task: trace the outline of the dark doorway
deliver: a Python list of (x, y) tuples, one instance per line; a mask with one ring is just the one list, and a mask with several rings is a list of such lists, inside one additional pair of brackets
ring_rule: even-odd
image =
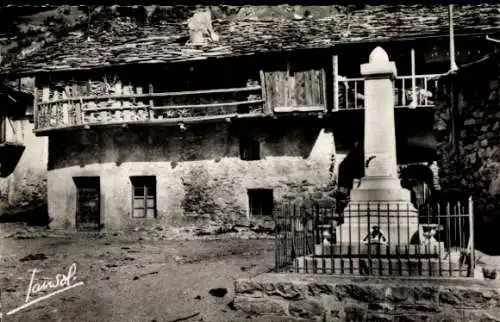
[(100, 221), (100, 182), (99, 177), (75, 177), (74, 181), (77, 188), (77, 198), (76, 221), (76, 229), (80, 231), (99, 231), (101, 226)]

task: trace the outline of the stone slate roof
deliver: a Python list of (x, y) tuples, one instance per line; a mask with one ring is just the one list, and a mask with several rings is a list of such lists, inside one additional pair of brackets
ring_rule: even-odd
[[(189, 36), (186, 23), (149, 26), (138, 26), (129, 18), (116, 18), (110, 31), (92, 35), (89, 39), (81, 33), (73, 33), (63, 39), (48, 43), (24, 57), (5, 64), (0, 69), (0, 74), (17, 73), (32, 73), (48, 71), (88, 69), (115, 65), (170, 62), (201, 59), (209, 57), (225, 57), (277, 51), (319, 48), (330, 48), (339, 44), (357, 42), (365, 42), (448, 35), (448, 7), (444, 5), (416, 5), (400, 6), (371, 6), (351, 12), (348, 19), (345, 13), (322, 19), (308, 18), (301, 20), (219, 20), (213, 21), (213, 27), (220, 37), (219, 41), (202, 46), (194, 46), (187, 43)], [(454, 5), (455, 34), (488, 34), (493, 35), (500, 32), (500, 4), (482, 4), (480, 5)]]

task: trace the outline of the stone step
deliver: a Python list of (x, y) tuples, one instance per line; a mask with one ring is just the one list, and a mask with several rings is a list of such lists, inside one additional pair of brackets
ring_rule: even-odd
[(349, 244), (336, 244), (328, 245), (316, 244), (314, 248), (314, 254), (317, 256), (323, 256), (336, 258), (346, 256), (348, 253), (351, 256), (365, 256), (369, 255), (377, 256), (394, 257), (417, 256), (422, 258), (435, 257), (443, 257), (446, 253), (443, 242), (438, 245), (429, 246), (419, 245), (403, 245), (357, 244), (347, 245)]
[(436, 259), (393, 259), (383, 258), (379, 259), (355, 258), (350, 259), (346, 258), (338, 258), (330, 259), (305, 256), (296, 258), (290, 271), (298, 273), (315, 274), (359, 275), (398, 276), (421, 276), (444, 277), (468, 277), (468, 267), (459, 263)]

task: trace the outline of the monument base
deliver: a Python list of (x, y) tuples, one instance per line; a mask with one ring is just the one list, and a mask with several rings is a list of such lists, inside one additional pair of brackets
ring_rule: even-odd
[(356, 244), (362, 242), (365, 237), (371, 233), (373, 226), (378, 226), (385, 239), (385, 243), (393, 245), (406, 245), (410, 244), (411, 237), (418, 231), (418, 213), (414, 206), (409, 202), (402, 201), (372, 202), (353, 202), (351, 201), (343, 219), (343, 223), (337, 226), (336, 235), (337, 243), (342, 244)]
[(402, 201), (411, 202), (411, 195), (410, 191), (401, 187), (401, 184), (399, 179), (391, 177), (383, 177), (374, 176), (370, 177), (365, 177), (361, 178), (360, 185), (359, 187), (352, 190), (350, 194), (350, 198), (352, 202), (360, 202), (377, 201), (381, 202), (390, 201)]

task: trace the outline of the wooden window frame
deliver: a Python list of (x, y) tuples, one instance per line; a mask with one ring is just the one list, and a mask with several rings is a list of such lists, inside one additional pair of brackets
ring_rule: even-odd
[[(273, 189), (259, 188), (254, 189), (248, 189), (248, 194), (249, 216), (250, 218), (257, 217), (257, 218), (272, 217), (273, 216), (274, 200), (274, 193)], [(271, 198), (269, 202), (270, 209), (264, 209), (266, 208), (267, 200), (263, 200), (262, 195), (266, 195), (269, 194)], [(260, 210), (256, 214), (253, 210), (257, 208)], [(258, 203), (258, 207), (254, 205)], [(259, 195), (253, 195), (257, 193)], [(269, 210), (269, 213), (265, 213)], [(253, 199), (256, 198), (256, 200)]]
[[(132, 186), (131, 191), (132, 195), (131, 202), (131, 217), (134, 219), (146, 219), (157, 218), (157, 199), (156, 176), (131, 176), (130, 178)], [(141, 197), (143, 202), (143, 207), (135, 207), (135, 200), (141, 200)], [(136, 188), (142, 188), (143, 190), (142, 197), (136, 194)], [(135, 210), (142, 210), (142, 216), (135, 216)], [(148, 216), (148, 210), (153, 209), (153, 216)], [(148, 206), (148, 201), (152, 199), (153, 201), (153, 206)]]

